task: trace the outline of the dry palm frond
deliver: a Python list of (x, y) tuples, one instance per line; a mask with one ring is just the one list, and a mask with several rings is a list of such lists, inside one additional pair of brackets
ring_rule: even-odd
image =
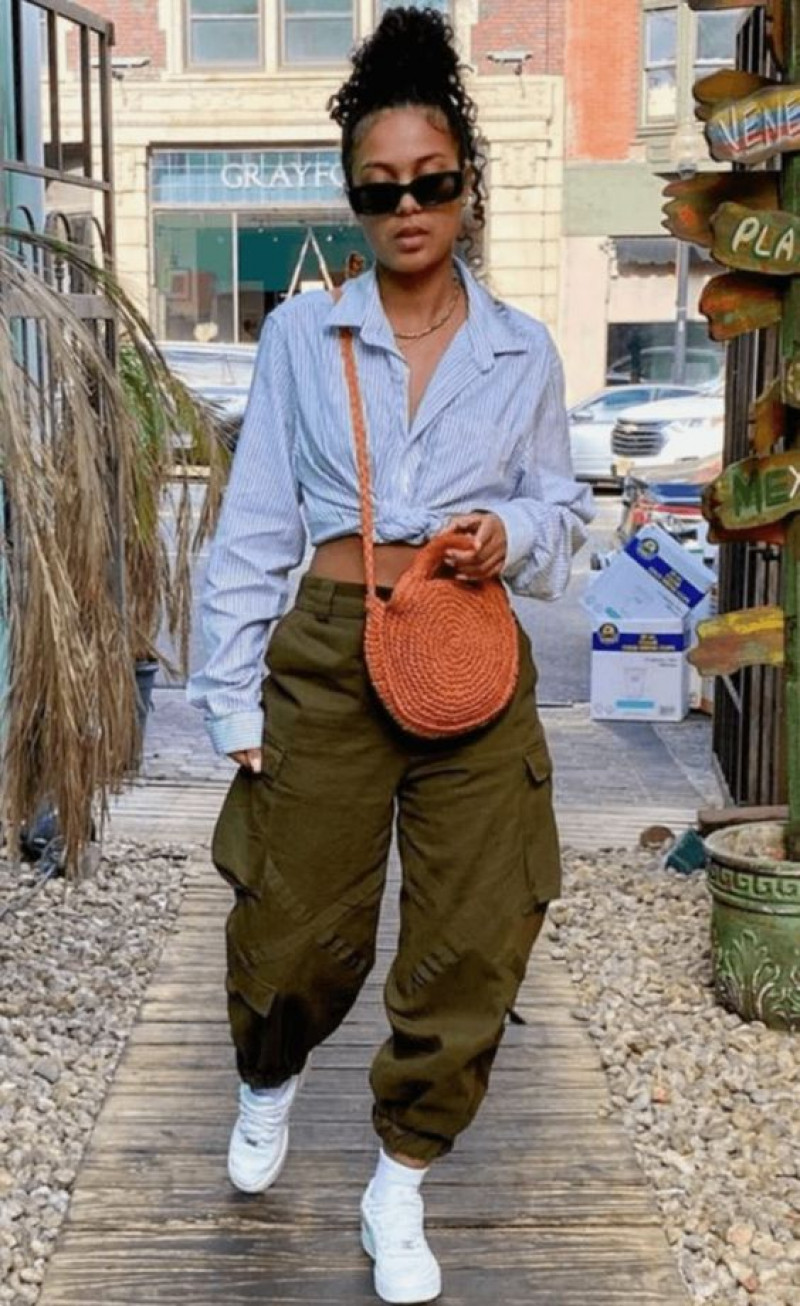
[[(9, 630), (9, 681), (0, 720), (2, 816), (13, 838), (44, 800), (56, 806), (71, 867), (89, 836), (94, 803), (105, 814), (108, 796), (132, 773), (137, 754), (134, 659), (152, 653), (162, 612), (178, 647), (180, 670), (186, 671), (191, 606), (191, 556), (214, 526), (229, 460), (213, 424), (169, 371), (141, 315), (110, 275), (71, 247), (44, 235), (0, 227), (0, 473), (8, 521), (0, 533), (0, 604), (6, 604)], [(55, 259), (96, 291), (99, 307), (110, 304), (123, 345), (119, 375), (110, 360), (111, 331), (108, 322), (82, 318), (42, 269)], [(210, 466), (209, 492), (192, 538), (188, 484), (175, 435), (188, 431)], [(170, 558), (160, 530), (160, 508), (176, 456), (178, 449), (178, 502), (174, 563)]]

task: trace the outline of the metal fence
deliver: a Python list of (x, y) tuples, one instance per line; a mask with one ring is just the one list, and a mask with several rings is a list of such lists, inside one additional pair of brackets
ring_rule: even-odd
[[(113, 274), (115, 261), (111, 51), (114, 41), (113, 24), (70, 0), (0, 0), (10, 13), (11, 45), (11, 85), (0, 105), (0, 164), (0, 219), (4, 227), (34, 235), (51, 236), (79, 251), (95, 264)], [(0, 285), (0, 301), (4, 315), (11, 320), (19, 364), (36, 383), (27, 393), (31, 438), (56, 442), (61, 406), (49, 363), (47, 327), (32, 311), (31, 305)], [(55, 251), (8, 235), (8, 246), (63, 298), (72, 313), (80, 316), (114, 365), (117, 352), (117, 324), (113, 307), (96, 282)], [(113, 455), (107, 469), (112, 521), (116, 532), (113, 581), (119, 606), (124, 610), (123, 553), (118, 469)], [(13, 557), (14, 518), (6, 506), (4, 527)]]
[[(753, 666), (717, 683), (713, 743), (718, 772), (733, 802), (743, 805), (784, 803), (786, 784), (782, 721), (782, 671)], [(749, 410), (754, 399), (778, 372), (778, 337), (776, 328), (738, 338), (728, 346), (726, 385), (726, 430), (724, 458), (726, 464), (749, 456)], [(727, 544), (720, 548), (719, 611), (728, 612), (779, 601), (781, 578), (781, 550), (769, 545)], [(744, 27), (740, 38), (738, 64), (742, 69), (778, 76), (767, 49), (764, 9), (757, 9)]]

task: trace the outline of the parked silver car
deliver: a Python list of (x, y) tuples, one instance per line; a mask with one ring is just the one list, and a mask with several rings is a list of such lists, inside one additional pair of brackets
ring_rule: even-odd
[(698, 393), (690, 397), (674, 398), (629, 409), (621, 414), (612, 434), (612, 460), (616, 475), (622, 480), (633, 470), (665, 464), (677, 463), (687, 459), (712, 457), (723, 449), (725, 404), (721, 393)]
[(656, 384), (643, 384), (614, 386), (599, 392), (569, 409), (570, 437), (574, 470), (577, 478), (594, 482), (615, 482), (618, 476), (614, 470), (611, 446), (612, 432), (618, 419), (627, 408), (671, 397), (691, 395), (696, 391), (691, 387), (662, 383)]
[(219, 417), (224, 439), (231, 449), (235, 448), (249, 395), (256, 355), (257, 345), (206, 344), (164, 342), (158, 345), (169, 367), (192, 392), (214, 409)]

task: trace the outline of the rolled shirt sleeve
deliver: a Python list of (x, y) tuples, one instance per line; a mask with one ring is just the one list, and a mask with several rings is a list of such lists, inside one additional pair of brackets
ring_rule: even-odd
[(260, 701), (264, 654), (270, 623), (283, 613), (288, 599), (288, 573), (302, 561), (305, 542), (299, 491), (293, 468), (294, 421), (292, 400), (293, 386), (289, 354), (280, 322), (273, 316), (267, 317), (259, 342), (252, 385), (216, 535), (211, 548), (200, 611), (206, 663), (187, 683), (187, 699), (202, 711), (214, 747), (220, 754), (261, 746), (264, 719)]
[(568, 419), (564, 397), (563, 365), (548, 335), (542, 387), (529, 438), (526, 442), (515, 497), (490, 509), (503, 521), (507, 539), (507, 552), (503, 575), (514, 592), (522, 596), (552, 600), (562, 596), (569, 580), (572, 558), (585, 542), (595, 511), (590, 487), (576, 482), (572, 468)]

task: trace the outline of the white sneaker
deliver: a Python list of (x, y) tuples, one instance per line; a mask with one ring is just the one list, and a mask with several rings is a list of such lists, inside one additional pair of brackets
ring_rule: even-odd
[(301, 1076), (293, 1076), (284, 1084), (266, 1094), (255, 1094), (245, 1082), (239, 1085), (239, 1113), (231, 1135), (228, 1154), (228, 1173), (231, 1181), (237, 1189), (250, 1193), (263, 1192), (276, 1181), (284, 1165), (288, 1151), (289, 1135), (288, 1119), (301, 1081)]
[(361, 1204), (362, 1228), (362, 1246), (374, 1262), (374, 1281), (376, 1294), (385, 1302), (399, 1304), (431, 1302), (441, 1294), (442, 1287), (440, 1267), (426, 1240), (424, 1232), (424, 1206), (421, 1194), (416, 1188), (399, 1184), (391, 1186), (391, 1195), (377, 1204), (372, 1197), (373, 1184), (369, 1183)]

